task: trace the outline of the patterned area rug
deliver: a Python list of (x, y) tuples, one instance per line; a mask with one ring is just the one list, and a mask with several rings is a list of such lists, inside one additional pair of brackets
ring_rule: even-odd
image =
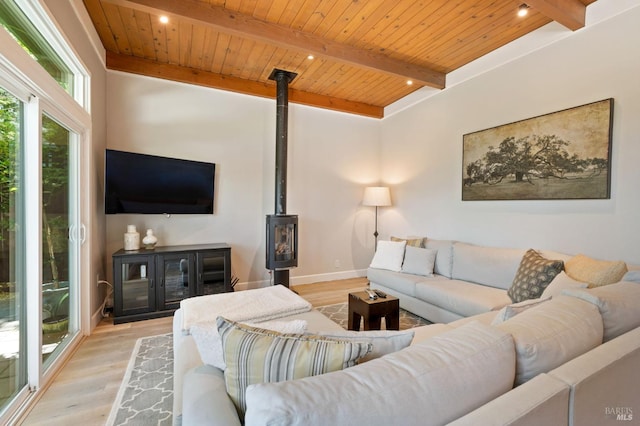
[(138, 339), (135, 346), (122, 383), (107, 422), (107, 426), (116, 426), (125, 425), (129, 426), (172, 425), (173, 385), (173, 347), (172, 333)]
[[(320, 312), (338, 324), (346, 330), (348, 327), (348, 302), (324, 306), (316, 308)], [(431, 322), (407, 311), (403, 309), (400, 309), (400, 330), (403, 330), (425, 325), (431, 324)], [(381, 324), (381, 329), (385, 329), (385, 321), (383, 317)], [(363, 330), (363, 325), (361, 321), (360, 329)]]

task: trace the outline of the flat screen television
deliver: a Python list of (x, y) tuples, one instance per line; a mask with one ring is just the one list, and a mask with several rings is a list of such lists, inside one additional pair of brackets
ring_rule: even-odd
[(215, 163), (211, 163), (127, 152), (107, 149), (105, 167), (105, 214), (127, 213), (150, 214), (213, 214)]

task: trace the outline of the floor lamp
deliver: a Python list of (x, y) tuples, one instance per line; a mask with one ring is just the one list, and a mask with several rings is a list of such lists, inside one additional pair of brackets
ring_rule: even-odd
[(375, 240), (375, 246), (377, 249), (378, 225), (377, 227), (378, 219), (378, 207), (387, 206), (391, 206), (390, 192), (388, 187), (366, 187), (364, 193), (362, 205), (365, 206), (375, 206), (375, 230), (374, 234)]

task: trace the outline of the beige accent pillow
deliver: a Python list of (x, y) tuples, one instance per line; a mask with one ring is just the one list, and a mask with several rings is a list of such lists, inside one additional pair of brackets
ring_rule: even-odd
[(217, 324), (222, 343), (223, 352), (226, 369), (224, 373), (227, 392), (236, 407), (240, 418), (243, 419), (246, 406), (246, 389), (250, 384), (277, 382), (312, 376), (340, 370), (352, 366), (372, 349), (370, 343), (353, 342), (311, 335), (295, 334), (282, 334), (278, 332), (244, 325), (218, 317)]
[(408, 239), (391, 236), (390, 239), (391, 241), (398, 242), (405, 241), (407, 246), (422, 248), (424, 248), (425, 247), (424, 242), (427, 238), (408, 238)]
[(589, 288), (597, 287), (614, 283), (619, 282), (628, 270), (624, 261), (604, 261), (594, 259), (582, 254), (578, 254), (570, 259), (565, 264), (565, 270), (568, 276), (576, 280), (589, 283)]

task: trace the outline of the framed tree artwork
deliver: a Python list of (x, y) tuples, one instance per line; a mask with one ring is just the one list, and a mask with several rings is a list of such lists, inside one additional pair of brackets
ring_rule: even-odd
[(463, 140), (462, 201), (485, 200), (610, 199), (611, 151), (613, 112), (613, 98), (600, 101), (464, 135)]

